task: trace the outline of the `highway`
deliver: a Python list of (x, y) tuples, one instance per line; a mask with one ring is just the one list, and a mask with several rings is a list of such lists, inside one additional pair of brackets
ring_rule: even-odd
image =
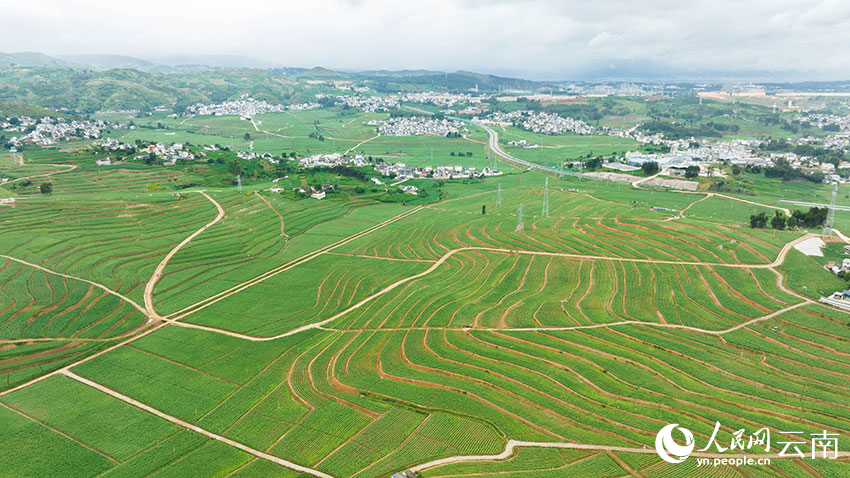
[(549, 173), (560, 174), (568, 174), (578, 176), (578, 174), (573, 172), (536, 164), (531, 162), (519, 159), (512, 156), (500, 148), (498, 140), (498, 133), (492, 129), (482, 124), (473, 121), (472, 124), (486, 131), (489, 135), (489, 146), (492, 151), (504, 161), (515, 166), (519, 166), (537, 170)]

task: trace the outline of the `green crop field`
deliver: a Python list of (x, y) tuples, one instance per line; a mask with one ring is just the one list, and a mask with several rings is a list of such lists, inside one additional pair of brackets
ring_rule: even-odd
[[(720, 466), (703, 475), (693, 456), (682, 467), (662, 461), (653, 450), (657, 431), (672, 422), (690, 430), (702, 447), (719, 421), (726, 444), (736, 430), (831, 432), (850, 440), (850, 314), (817, 301), (848, 284), (823, 268), (824, 262), (844, 257), (839, 236), (832, 236), (824, 258), (810, 258), (791, 246), (808, 231), (750, 228), (749, 215), (791, 206), (782, 200), (829, 201), (832, 188), (804, 180), (781, 182), (748, 172), (728, 181), (745, 192), (656, 190), (517, 168), (500, 162), (501, 176), (473, 179), (407, 181), (428, 193), (402, 196), (369, 180), (379, 174), (365, 166), (359, 175), (333, 169), (309, 171), (289, 161), (216, 163), (214, 157), (164, 166), (132, 160), (97, 168), (97, 151), (81, 146), (71, 150), (27, 148), (23, 166), (0, 156), (0, 173), (15, 180), (0, 187), (15, 202), (0, 209), (0, 476), (180, 477), (185, 476), (274, 477), (382, 477), (413, 468), (422, 477), (701, 476), (845, 476), (848, 460), (779, 459), (755, 472)], [(230, 145), (241, 151), (306, 154), (349, 151), (415, 166), (456, 165), (481, 168), (492, 165), (487, 135), (477, 128), (461, 138), (376, 136), (368, 121), (389, 115), (326, 108), (255, 115), (256, 126), (236, 116), (135, 117), (138, 129), (121, 131), (122, 139)], [(549, 166), (590, 154), (605, 155), (639, 148), (637, 141), (605, 136), (539, 135), (506, 126), (499, 140), (527, 139), (543, 147), (507, 149), (518, 158)], [(648, 113), (645, 103), (612, 98), (622, 109), (601, 122), (627, 124)], [(337, 186), (321, 201), (293, 192), (293, 188), (325, 184)], [(242, 165), (244, 190), (234, 184), (232, 164)], [(849, 214), (839, 213), (834, 226), (846, 234)], [(40, 183), (51, 182), (52, 194), (41, 194)]]

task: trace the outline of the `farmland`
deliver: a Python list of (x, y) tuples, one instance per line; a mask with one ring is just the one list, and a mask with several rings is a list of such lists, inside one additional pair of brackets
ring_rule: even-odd
[[(358, 180), (323, 171), (322, 182), (341, 181), (337, 191), (322, 200), (268, 191), (274, 183), (291, 189), (317, 177), (296, 169), (246, 177), (241, 191), (206, 162), (167, 167), (129, 162), (98, 169), (88, 149), (27, 151), (25, 165), (3, 164), (3, 172), (16, 179), (46, 174), (54, 193), (40, 194), (37, 184), (2, 188), (18, 201), (0, 210), (0, 416), (0, 455), (16, 476), (260, 476), (379, 477), (414, 468), (424, 477), (475, 476), (690, 476), (697, 467), (693, 458), (680, 468), (661, 461), (652, 448), (657, 431), (667, 423), (679, 423), (706, 444), (717, 421), (725, 438), (739, 429), (850, 434), (848, 313), (816, 302), (819, 296), (847, 285), (792, 246), (819, 231), (752, 229), (747, 221), (753, 212), (773, 212), (784, 196), (752, 176), (756, 197), (690, 194), (550, 175), (521, 171), (500, 163), (504, 176), (470, 180), (417, 180), (439, 195), (388, 201), (386, 190), (351, 193)], [(276, 154), (355, 151), (418, 165), (456, 164), (481, 167), (487, 164), (486, 136), (479, 131), (464, 137), (378, 137), (364, 123), (383, 114), (315, 111), (257, 114), (257, 126), (236, 117), (151, 118), (137, 124), (163, 128), (127, 130), (124, 139), (202, 143), (254, 142), (254, 150)], [(508, 127), (502, 140), (524, 137), (546, 146), (536, 151), (543, 165), (590, 153), (607, 154), (633, 146), (627, 140), (569, 135), (530, 138), (528, 133)], [(846, 454), (837, 460), (777, 459), (762, 476), (839, 476), (848, 466)], [(824, 201), (829, 189), (808, 183), (789, 183), (785, 192), (803, 200)], [(717, 467), (716, 476), (738, 476), (733, 467)]]

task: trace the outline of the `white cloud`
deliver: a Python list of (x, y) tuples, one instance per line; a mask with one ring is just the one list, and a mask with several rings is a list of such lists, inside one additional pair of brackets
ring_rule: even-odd
[(387, 68), (472, 69), (482, 71), (514, 70), (532, 76), (564, 76), (623, 62), (658, 64), (694, 71), (763, 69), (812, 71), (824, 76), (850, 76), (850, 1), (774, 0), (770, 1), (698, 0), (689, 2), (612, 0), (602, 2), (542, 0), (440, 0), (426, 1), (352, 0), (273, 1), (265, 0), (210, 0), (202, 2), (154, 0), (139, 2), (88, 0), (0, 0), (3, 26), (0, 30), (0, 48), (4, 51), (42, 51), (49, 54), (109, 53), (148, 57), (207, 54), (235, 54), (267, 59), (283, 65), (346, 68)]

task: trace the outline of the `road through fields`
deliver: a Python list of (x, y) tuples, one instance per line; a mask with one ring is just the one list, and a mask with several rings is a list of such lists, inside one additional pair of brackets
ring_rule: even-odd
[(597, 260), (659, 264), (719, 267), (769, 269), (777, 275), (777, 287), (785, 292), (804, 301), (760, 317), (755, 318), (724, 330), (711, 330), (682, 325), (634, 321), (623, 321), (614, 323), (564, 327), (535, 327), (531, 328), (483, 329), (485, 330), (520, 331), (547, 331), (588, 329), (627, 325), (643, 325), (681, 329), (707, 334), (720, 335), (738, 330), (749, 325), (772, 318), (780, 314), (815, 302), (785, 287), (780, 274), (773, 269), (782, 263), (793, 246), (812, 237), (817, 237), (817, 234), (807, 234), (784, 245), (773, 262), (768, 264), (733, 264), (675, 261), (598, 256), (481, 247), (464, 247), (448, 251), (427, 269), (419, 273), (400, 279), (342, 311), (328, 318), (302, 326), (274, 336), (254, 336), (212, 327), (183, 322), (175, 322), (186, 315), (176, 318), (170, 323), (185, 328), (191, 328), (213, 332), (255, 342), (270, 341), (293, 335), (308, 330), (322, 328), (327, 324), (356, 310), (406, 283), (429, 275), (457, 253), (469, 251), (476, 251), (507, 254), (517, 254), (591, 260)]

